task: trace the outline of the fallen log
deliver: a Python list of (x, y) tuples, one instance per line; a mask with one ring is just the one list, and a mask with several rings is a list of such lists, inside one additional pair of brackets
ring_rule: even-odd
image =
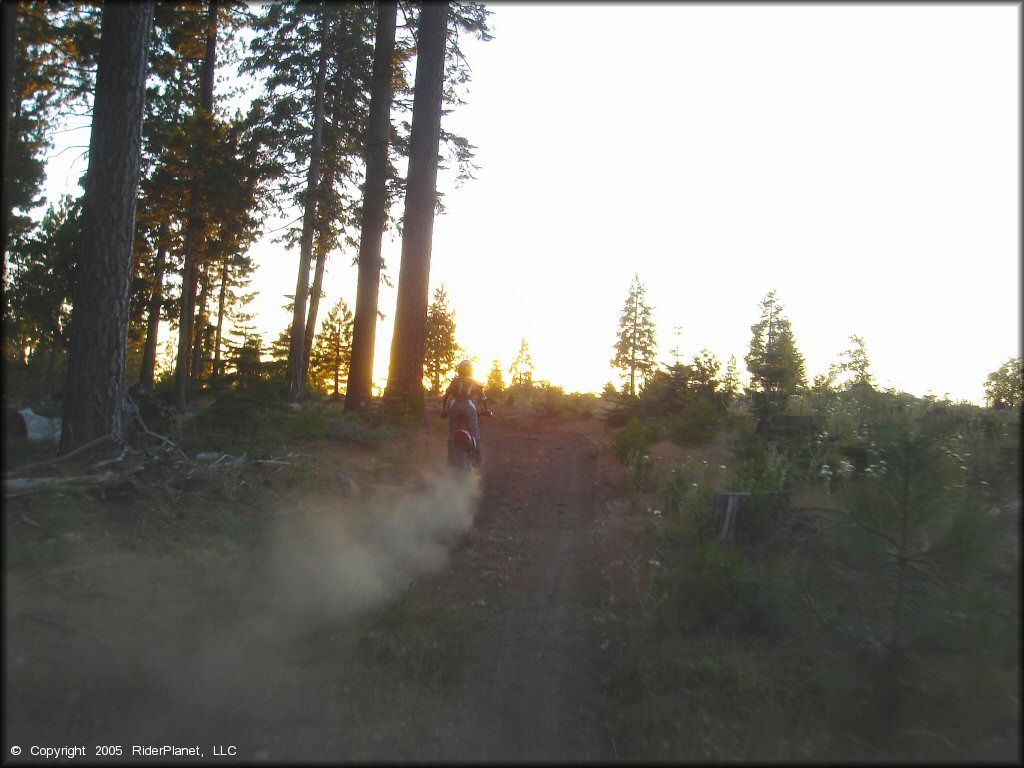
[(17, 478), (8, 478), (3, 480), (3, 498), (11, 498), (45, 490), (52, 490), (68, 488), (94, 488), (114, 485), (128, 479), (131, 474), (108, 472), (102, 474), (65, 477)]

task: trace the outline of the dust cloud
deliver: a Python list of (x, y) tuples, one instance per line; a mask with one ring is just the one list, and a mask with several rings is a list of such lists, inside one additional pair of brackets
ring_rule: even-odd
[[(481, 493), (479, 478), (425, 477), (413, 488), (381, 488), (360, 497), (329, 500), (314, 511), (281, 511), (259, 548), (242, 562), (224, 563), (200, 574), (188, 584), (165, 581), (152, 585), (148, 611), (107, 621), (91, 639), (83, 634), (51, 634), (46, 649), (34, 647), (28, 635), (13, 638), (20, 653), (8, 656), (21, 689), (33, 691), (38, 708), (17, 721), (21, 733), (37, 732), (40, 738), (54, 729), (98, 740), (109, 738), (156, 740), (214, 738), (234, 729), (250, 729), (262, 717), (274, 721), (307, 704), (310, 691), (344, 678), (344, 669), (310, 654), (318, 636), (356, 628), (365, 615), (403, 594), (415, 579), (439, 572), (447, 565), (453, 545), (473, 524)], [(146, 564), (130, 557), (105, 572), (114, 593), (124, 590), (127, 599)], [(21, 623), (22, 632), (50, 631), (31, 623)], [(90, 712), (86, 721), (72, 712)], [(332, 702), (343, 695), (331, 688)]]
[(480, 480), (475, 475), (464, 479), (435, 478), (421, 482), (417, 490), (380, 488), (370, 496), (281, 521), (270, 543), (267, 586), (270, 611), (291, 623), (309, 624), (325, 618), (335, 620), (378, 606), (406, 590), (415, 578), (439, 571), (447, 564), (451, 545), (472, 526), (480, 495)]
[(301, 665), (304, 638), (341, 627), (403, 594), (415, 579), (441, 571), (448, 563), (453, 544), (472, 527), (481, 492), (480, 478), (425, 477), (413, 488), (379, 488), (364, 497), (340, 498), (311, 512), (281, 514), (269, 534), (263, 557), (257, 559), (254, 578), (229, 611), (204, 626), (165, 684), (164, 717), (148, 726), (163, 734), (171, 724), (193, 734), (212, 713), (224, 714), (242, 702), (264, 698), (263, 692), (296, 690), (297, 681), (310, 674)]

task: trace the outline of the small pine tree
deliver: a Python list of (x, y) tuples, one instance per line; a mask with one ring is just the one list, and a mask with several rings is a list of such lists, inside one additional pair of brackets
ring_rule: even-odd
[(731, 355), (727, 364), (726, 374), (721, 389), (723, 400), (727, 406), (740, 394), (741, 386), (738, 371), (737, 361), (735, 355)]
[(534, 368), (528, 345), (526, 339), (522, 337), (520, 349), (509, 370), (513, 383), (520, 386), (525, 385), (530, 386), (532, 383)]
[[(264, 351), (263, 340), (251, 327), (243, 326), (236, 331), (228, 342), (226, 360), (228, 372), (227, 377), (234, 381), (236, 385), (243, 385), (255, 379), (262, 378), (265, 372), (262, 357)], [(168, 347), (176, 350), (175, 340), (168, 340)], [(172, 359), (169, 366), (174, 364)]]
[(623, 377), (628, 385), (628, 394), (632, 397), (636, 396), (638, 375), (645, 384), (656, 368), (656, 351), (655, 328), (651, 317), (652, 309), (644, 300), (646, 289), (635, 273), (620, 319), (618, 340), (614, 346), (615, 354), (611, 361), (612, 366), (623, 371)]
[(324, 318), (312, 352), (309, 377), (312, 388), (316, 391), (330, 395), (335, 398), (340, 397), (340, 385), (347, 381), (352, 341), (353, 325), (352, 313), (343, 299), (339, 299)]
[(874, 384), (874, 378), (870, 371), (870, 363), (863, 338), (854, 334), (849, 336), (852, 346), (840, 354), (841, 360), (839, 367), (841, 371), (850, 373), (851, 377), (844, 386), (848, 389), (857, 386), (873, 388)]
[(485, 382), (485, 392), (490, 396), (496, 396), (504, 392), (505, 386), (502, 369), (498, 360), (494, 359), (492, 367)]
[(435, 292), (433, 301), (428, 308), (425, 341), (424, 368), (424, 377), (432, 394), (439, 396), (442, 382), (455, 367), (456, 359), (462, 351), (455, 339), (455, 313), (449, 306), (449, 300), (443, 283)]
[(284, 328), (269, 348), (269, 359), (265, 364), (265, 369), (271, 378), (284, 380), (287, 374), (288, 366), (288, 359), (290, 350), (291, 326)]
[(755, 402), (762, 415), (784, 411), (788, 398), (806, 385), (804, 358), (797, 348), (790, 322), (783, 314), (783, 306), (779, 303), (774, 290), (769, 292), (761, 302), (761, 320), (751, 327), (752, 335), (749, 354), (744, 358), (751, 376), (751, 388), (756, 397)]
[(894, 418), (890, 423), (874, 423), (869, 469), (841, 492), (842, 521), (832, 534), (842, 543), (828, 569), (810, 565), (798, 589), (804, 602), (834, 634), (843, 635), (858, 657), (857, 676), (872, 685), (872, 705), (862, 709), (874, 718), (873, 741), (887, 739), (907, 723), (907, 704), (923, 690), (931, 690), (953, 667), (964, 666), (965, 656), (950, 653), (950, 648), (970, 648), (975, 658), (992, 652), (993, 645), (1014, 636), (999, 617), (998, 594), (986, 579), (984, 566), (993, 559), (997, 537), (991, 517), (977, 514), (964, 490), (965, 473), (936, 425), (926, 421)]

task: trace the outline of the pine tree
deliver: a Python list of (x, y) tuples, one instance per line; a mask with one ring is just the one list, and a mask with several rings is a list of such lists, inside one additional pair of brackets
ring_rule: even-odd
[[(439, 126), (440, 116), (463, 103), (459, 89), (469, 81), (469, 67), (459, 45), (459, 32), (469, 32), (482, 41), (490, 40), (487, 21), (490, 12), (479, 2), (422, 4), (415, 36), (410, 33), (408, 6), (402, 6), (407, 34), (401, 40), (394, 37), (396, 6), (390, 3), (379, 3), (369, 128), (365, 142), (367, 177), (364, 191), (352, 368), (345, 409), (360, 410), (370, 399), (376, 321), (380, 315), (377, 304), (384, 266), (380, 256), (380, 240), (388, 220), (388, 206), (402, 183), (388, 157), (388, 147), (410, 158), (406, 203), (405, 226), (412, 225), (409, 264), (414, 280), (399, 279), (400, 307), (396, 312), (396, 335), (393, 339), (388, 388), (401, 400), (409, 389), (414, 400), (422, 396), (422, 383), (416, 379), (422, 364), (422, 320), (429, 298), (429, 252), (423, 260), (424, 217), (444, 212), (441, 195), (428, 177), (437, 173), (438, 161), (457, 164), (459, 181), (472, 177), (474, 147), (464, 138)], [(389, 125), (387, 113), (392, 103), (399, 113), (413, 111), (413, 126), (419, 111), (421, 127), (415, 138), (407, 133), (407, 119)], [(423, 118), (436, 108), (425, 103), (437, 101), (438, 142), (445, 156), (429, 152), (432, 131)], [(415, 91), (406, 84), (402, 62), (414, 52), (418, 55)], [(447, 5), (447, 30), (443, 34), (435, 22)], [(430, 70), (431, 88), (420, 87), (419, 78)], [(426, 189), (433, 185), (433, 202), (428, 205)], [(424, 52), (433, 64), (421, 66)], [(416, 213), (410, 218), (410, 193)], [(406, 262), (406, 242), (403, 236), (403, 266)], [(435, 76), (443, 78), (438, 95)], [(394, 76), (389, 87), (388, 73), (394, 67)], [(395, 369), (395, 354), (403, 358)], [(403, 282), (416, 283), (402, 288)]]
[(388, 148), (390, 143), (395, 51), (395, 37), (398, 2), (379, 2), (377, 12), (370, 106), (364, 146), (366, 177), (363, 196), (358, 259), (357, 295), (353, 328), (351, 363), (346, 392), (346, 410), (357, 411), (371, 398), (373, 354), (382, 266), (381, 248), (388, 212), (388, 182), (390, 175)]
[(305, 378), (303, 374), (303, 349), (309, 280), (317, 200), (314, 192), (321, 183), (321, 162), (326, 91), (326, 80), (329, 55), (328, 42), (328, 17), (324, 6), (319, 6), (315, 34), (311, 41), (319, 50), (313, 98), (313, 122), (308, 164), (303, 215), (298, 275), (294, 297), (294, 307), (290, 338), (290, 348), (288, 362), (288, 398), (290, 402), (297, 402), (302, 394)]
[[(1001, 626), (1000, 611), (985, 570), (993, 561), (998, 535), (991, 516), (979, 514), (965, 488), (966, 470), (933, 419), (903, 416), (874, 421), (866, 471), (841, 489), (837, 505), (842, 511), (828, 537), (837, 542), (826, 567), (811, 566), (798, 587), (801, 598), (822, 623), (845, 638), (844, 645), (861, 659), (857, 666), (858, 684), (870, 686), (870, 703), (863, 710), (874, 717), (873, 740), (885, 741), (906, 725), (906, 704), (934, 688), (937, 671), (947, 664), (963, 665), (965, 658), (949, 649), (970, 648), (974, 654), (992, 653), (993, 634), (978, 630), (983, 626)], [(936, 616), (944, 618), (936, 629)]]
[(499, 361), (495, 358), (485, 384), (485, 392), (490, 396), (495, 396), (501, 394), (505, 389), (505, 384), (502, 369)]
[(178, 344), (175, 379), (176, 404), (179, 411), (185, 412), (194, 340), (196, 299), (200, 270), (200, 254), (203, 248), (206, 210), (202, 199), (206, 191), (204, 182), (209, 178), (205, 173), (206, 161), (213, 158), (211, 134), (214, 128), (214, 87), (217, 45), (217, 0), (209, 0), (206, 16), (204, 53), (200, 77), (199, 102), (190, 120), (188, 133), (190, 140), (188, 160), (189, 176), (187, 197), (188, 203), (184, 223), (184, 241), (180, 309), (178, 319)]
[(352, 343), (352, 313), (342, 298), (331, 308), (322, 323), (311, 356), (309, 377), (313, 390), (323, 393), (328, 393), (334, 398), (340, 398), (342, 384), (347, 382), (350, 369), (350, 359)]
[(69, 339), (70, 309), (78, 251), (80, 224), (80, 204), (65, 195), (56, 206), (50, 206), (39, 224), (10, 256), (5, 274), (4, 331), (4, 359), (21, 359), (25, 366), (32, 368), (31, 377), (36, 386), (50, 392), (58, 388), (57, 374), (65, 357)]
[(45, 156), (55, 132), (71, 118), (85, 115), (95, 87), (93, 75), (98, 47), (100, 14), (95, 3), (11, 2), (3, 2), (4, 57), (3, 86), (3, 152), (2, 248), (4, 260), (34, 225), (27, 212), (46, 203), (41, 193), (45, 176)]
[(262, 359), (264, 351), (264, 344), (261, 336), (246, 322), (241, 322), (234, 330), (226, 344), (226, 366), (225, 377), (236, 386), (243, 386), (256, 379), (264, 378), (266, 374), (265, 365)]
[(343, 231), (354, 225), (357, 209), (353, 199), (358, 190), (360, 157), (366, 116), (365, 88), (370, 76), (371, 50), (368, 38), (373, 8), (368, 4), (317, 3), (307, 4), (276, 2), (267, 4), (255, 25), (257, 33), (243, 69), (263, 78), (265, 91), (256, 103), (266, 112), (266, 127), (274, 133), (272, 152), (281, 169), (279, 187), (284, 203), (300, 211), (301, 226), (289, 226), (279, 240), (291, 247), (298, 246), (299, 258), (292, 314), (288, 377), (288, 398), (294, 401), (301, 397), (307, 371), (319, 305), (322, 278), (328, 256), (340, 244)]
[(749, 354), (744, 358), (751, 377), (751, 387), (756, 396), (755, 403), (762, 415), (783, 412), (790, 397), (806, 385), (804, 358), (797, 348), (790, 322), (783, 314), (783, 308), (774, 290), (769, 292), (761, 302), (761, 320), (751, 327), (752, 335)]
[(522, 338), (520, 348), (509, 370), (513, 384), (520, 386), (530, 386), (532, 383), (534, 367), (528, 344), (525, 338)]
[(614, 346), (615, 354), (611, 361), (612, 366), (624, 371), (623, 377), (628, 384), (628, 394), (635, 398), (637, 389), (637, 375), (646, 383), (656, 368), (656, 350), (655, 328), (652, 319), (652, 309), (644, 300), (646, 289), (640, 281), (639, 276), (635, 274), (620, 319), (618, 341)]
[(71, 340), (60, 449), (63, 454), (108, 435), (117, 443), (123, 443), (126, 436), (124, 405), (125, 350), (128, 321), (129, 287), (136, 201), (139, 177), (147, 57), (153, 2), (104, 5), (90, 153), (83, 203), (81, 249), (75, 281)]
[(276, 380), (287, 381), (288, 370), (291, 345), (291, 325), (282, 330), (266, 349), (268, 359), (264, 361), (263, 369), (269, 378)]
[(731, 355), (727, 364), (726, 374), (722, 386), (722, 395), (726, 405), (732, 402), (739, 394), (741, 390), (741, 383), (739, 378), (737, 361), (735, 355)]
[(394, 330), (385, 400), (411, 404), (415, 410), (422, 407), (423, 391), (422, 381), (432, 237), (437, 195), (438, 152), (443, 101), (445, 61), (449, 3), (424, 3), (420, 13), (414, 101), (402, 242), (402, 250)]
[(426, 326), (424, 362), (424, 380), (428, 382), (431, 394), (439, 395), (442, 382), (455, 367), (456, 360), (461, 350), (455, 339), (455, 313), (449, 306), (449, 300), (443, 284), (435, 290), (433, 303), (428, 307)]

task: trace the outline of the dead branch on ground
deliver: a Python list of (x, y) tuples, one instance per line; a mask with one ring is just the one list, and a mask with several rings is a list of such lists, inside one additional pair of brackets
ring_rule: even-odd
[(50, 459), (24, 465), (11, 469), (4, 473), (5, 478), (23, 474), (24, 472), (31, 471), (44, 467), (48, 467), (65, 462), (73, 458), (82, 456), (113, 440), (112, 435), (104, 435), (66, 454)]

